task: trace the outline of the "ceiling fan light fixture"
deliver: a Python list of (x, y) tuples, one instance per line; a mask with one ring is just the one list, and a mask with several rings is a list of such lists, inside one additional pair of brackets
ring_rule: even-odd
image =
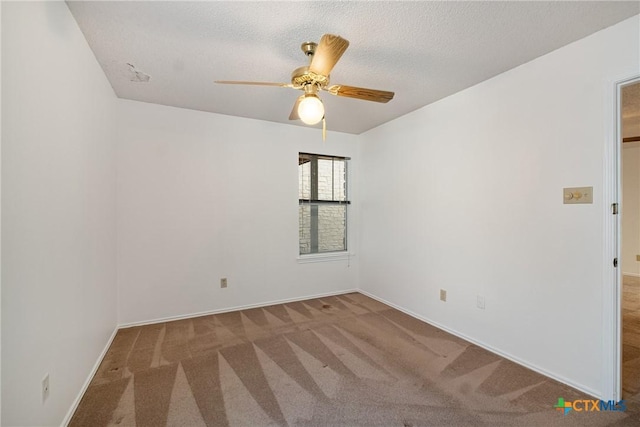
[(298, 115), (302, 122), (308, 125), (314, 125), (320, 122), (324, 116), (324, 105), (318, 96), (314, 94), (304, 94), (298, 106)]

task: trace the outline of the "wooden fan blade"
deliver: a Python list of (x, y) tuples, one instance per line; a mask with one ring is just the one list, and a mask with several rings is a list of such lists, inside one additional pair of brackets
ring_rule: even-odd
[(351, 86), (341, 85), (334, 85), (326, 89), (326, 90), (333, 95), (353, 98), (383, 103), (389, 102), (394, 96), (394, 92), (384, 91)]
[(215, 81), (215, 83), (222, 84), (226, 84), (249, 85), (270, 86), (285, 87), (294, 87), (290, 84), (282, 83), (262, 82), (240, 81)]
[(330, 34), (325, 34), (322, 37), (316, 49), (309, 67), (309, 70), (317, 74), (328, 76), (333, 68), (349, 45), (349, 41), (338, 36)]
[(294, 105), (290, 115), (289, 118), (289, 120), (299, 120), (300, 118), (298, 114), (298, 108), (301, 101), (304, 96), (305, 95), (298, 97)]

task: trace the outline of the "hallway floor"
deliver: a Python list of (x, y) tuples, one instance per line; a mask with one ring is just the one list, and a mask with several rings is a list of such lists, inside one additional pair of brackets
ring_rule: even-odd
[(623, 365), (622, 369), (623, 397), (626, 400), (640, 401), (640, 277), (627, 276), (623, 276), (623, 289), (622, 304), (623, 326)]

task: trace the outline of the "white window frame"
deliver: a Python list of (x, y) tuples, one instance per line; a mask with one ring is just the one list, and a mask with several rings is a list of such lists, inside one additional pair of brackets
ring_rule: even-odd
[[(297, 251), (297, 262), (301, 264), (308, 263), (328, 262), (337, 261), (349, 261), (354, 256), (351, 250), (353, 246), (354, 242), (352, 230), (353, 205), (352, 194), (352, 159), (347, 156), (333, 155), (304, 152), (298, 152), (298, 159), (300, 155), (315, 155), (321, 157), (330, 157), (343, 159), (347, 162), (346, 167), (346, 187), (348, 204), (347, 207), (345, 231), (346, 245), (346, 250), (341, 251), (327, 252), (304, 254), (300, 254), (299, 246), (300, 246), (299, 234), (298, 232)], [(299, 181), (298, 183), (298, 192), (299, 190)], [(300, 225), (298, 222), (298, 231)], [(299, 222), (299, 215), (297, 215), (298, 219)]]

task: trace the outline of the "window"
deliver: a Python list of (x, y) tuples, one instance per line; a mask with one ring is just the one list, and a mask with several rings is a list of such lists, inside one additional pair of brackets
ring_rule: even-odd
[(299, 153), (299, 250), (301, 255), (343, 251), (347, 251), (347, 208), (349, 204), (347, 193), (347, 164), (348, 158), (304, 153)]

